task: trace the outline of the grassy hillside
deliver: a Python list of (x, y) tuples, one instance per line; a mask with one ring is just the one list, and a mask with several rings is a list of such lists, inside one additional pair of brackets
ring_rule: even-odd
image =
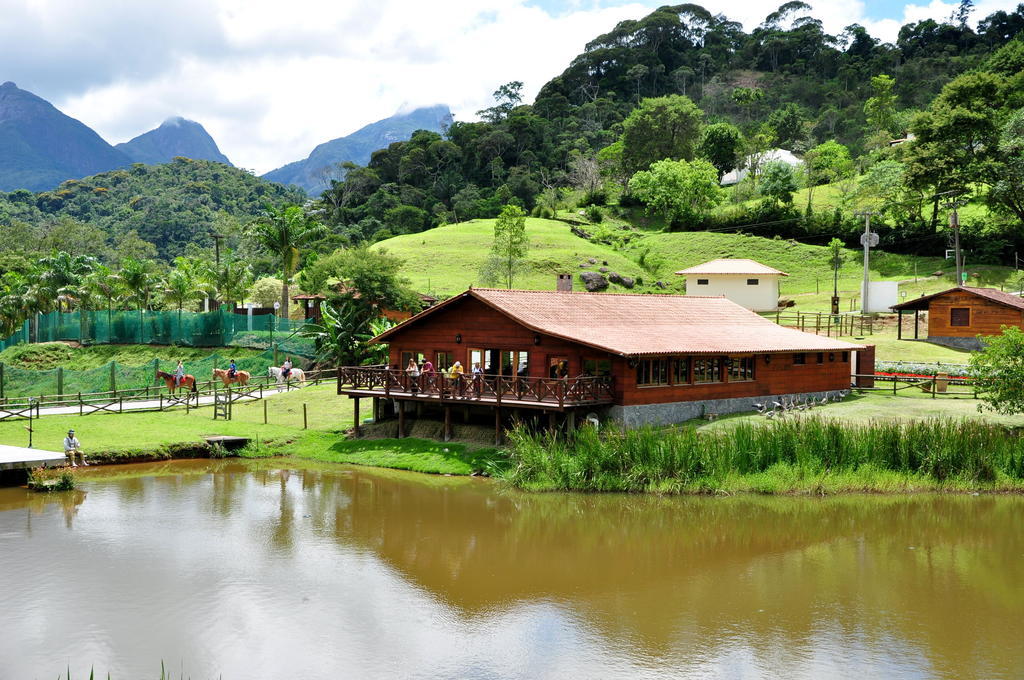
[[(452, 295), (466, 290), (470, 285), (481, 287), (486, 285), (479, 273), (487, 260), (493, 239), (494, 219), (482, 219), (436, 228), (420, 233), (398, 236), (378, 243), (375, 248), (384, 248), (406, 261), (403, 271), (417, 291), (441, 295)], [(652, 289), (653, 279), (632, 259), (606, 245), (596, 244), (574, 235), (565, 223), (551, 220), (528, 218), (526, 225), (530, 246), (527, 265), (515, 281), (516, 288), (539, 289), (554, 289), (557, 273), (596, 271), (603, 266), (625, 276), (645, 279), (645, 283), (634, 288), (638, 292)], [(608, 290), (622, 292), (627, 290), (613, 283)], [(576, 290), (583, 290), (582, 282), (576, 277)]]
[[(788, 273), (781, 286), (782, 296), (795, 300), (798, 311), (827, 311), (832, 289), (832, 275), (827, 248), (789, 240), (731, 233), (621, 231), (620, 246), (590, 242), (573, 234), (564, 222), (531, 218), (526, 222), (531, 245), (527, 266), (515, 282), (516, 288), (553, 289), (555, 274), (568, 271), (576, 275), (576, 290), (583, 289), (578, 273), (598, 270), (606, 261), (608, 269), (643, 281), (635, 292), (660, 292), (653, 282), (665, 281), (668, 292), (683, 293), (684, 280), (673, 272), (716, 258), (750, 258)], [(459, 293), (470, 285), (481, 286), (480, 269), (489, 256), (494, 220), (476, 220), (397, 237), (376, 244), (406, 260), (404, 271), (417, 290), (443, 295)], [(878, 250), (872, 252), (871, 267), (872, 280), (900, 281), (908, 299), (955, 286), (951, 262), (940, 258), (893, 254)], [(862, 278), (862, 250), (846, 249), (844, 263), (840, 270), (839, 287), (844, 311), (858, 294)], [(971, 285), (1003, 287), (1014, 270), (1007, 267), (981, 266), (969, 268)], [(585, 230), (607, 236), (618, 229), (610, 219), (601, 225), (583, 226)], [(623, 288), (613, 284), (608, 290), (623, 292)]]
[(261, 355), (265, 350), (242, 348), (198, 348), (146, 345), (100, 345), (85, 347), (74, 347), (65, 343), (54, 342), (28, 345), (17, 345), (0, 352), (0, 361), (6, 365), (20, 368), (46, 370), (61, 366), (67, 370), (84, 370), (97, 368), (113, 361), (125, 366), (138, 366), (150, 364), (155, 357), (163, 361), (170, 361), (180, 359), (186, 363), (203, 359), (215, 353), (221, 356), (240, 360)]

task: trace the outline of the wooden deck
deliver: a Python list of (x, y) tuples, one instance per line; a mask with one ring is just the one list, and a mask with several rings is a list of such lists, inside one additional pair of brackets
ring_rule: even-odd
[(67, 459), (64, 453), (28, 448), (0, 445), (0, 470), (10, 470), (27, 469), (39, 467), (55, 467), (64, 465)]
[(412, 377), (402, 371), (391, 369), (356, 367), (341, 368), (343, 385), (339, 392), (352, 398), (379, 397), (409, 401), (441, 403), (448, 405), (488, 405), (504, 407), (560, 410), (613, 403), (612, 379), (608, 377), (583, 377), (560, 379), (483, 375), (463, 375), (452, 378), (440, 374)]

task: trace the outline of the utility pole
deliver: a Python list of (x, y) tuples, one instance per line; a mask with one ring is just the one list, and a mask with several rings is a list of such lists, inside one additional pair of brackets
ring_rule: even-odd
[(872, 217), (879, 214), (873, 211), (866, 210), (864, 211), (856, 212), (855, 216), (865, 218), (865, 229), (861, 239), (864, 250), (863, 275), (862, 306), (862, 313), (868, 313), (869, 291), (869, 274), (870, 248), (878, 244), (878, 236), (870, 231), (870, 222)]
[[(220, 269), (220, 250), (221, 240), (225, 238), (225, 235), (217, 233), (213, 233), (212, 236), (215, 242), (215, 268), (217, 277), (219, 278), (223, 275)], [(219, 310), (220, 300), (215, 300), (215, 301)]]
[(945, 207), (951, 210), (950, 217), (950, 226), (954, 236), (954, 249), (956, 269), (956, 283), (958, 287), (964, 285), (963, 270), (963, 260), (960, 247), (960, 226), (958, 212), (958, 208), (966, 205), (967, 201), (962, 199), (954, 199), (944, 204)]

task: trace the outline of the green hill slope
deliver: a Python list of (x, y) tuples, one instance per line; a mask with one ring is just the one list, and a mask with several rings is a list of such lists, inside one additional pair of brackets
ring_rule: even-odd
[[(574, 273), (576, 290), (584, 289), (578, 274), (604, 267), (639, 281), (633, 292), (685, 292), (684, 281), (673, 272), (716, 258), (750, 258), (789, 273), (781, 285), (782, 296), (793, 299), (800, 311), (827, 311), (832, 287), (832, 276), (827, 248), (783, 239), (740, 234), (709, 232), (630, 232), (627, 246), (620, 248), (592, 242), (574, 235), (565, 222), (532, 218), (526, 221), (530, 244), (527, 266), (515, 281), (516, 288), (554, 289), (556, 273)], [(384, 248), (406, 261), (403, 271), (417, 290), (438, 295), (453, 295), (473, 285), (484, 286), (479, 273), (488, 256), (492, 240), (494, 220), (475, 220), (384, 240), (373, 247)], [(871, 279), (900, 281), (908, 299), (954, 286), (953, 262), (940, 258), (893, 254), (878, 250), (871, 252)], [(844, 311), (859, 292), (862, 276), (862, 250), (846, 249), (838, 283)], [(1006, 287), (1013, 270), (1007, 267), (969, 267), (971, 285)], [(623, 287), (611, 284), (609, 292), (626, 292)], [(658, 280), (665, 282), (665, 290), (653, 285)]]
[[(465, 291), (470, 285), (484, 287), (479, 271), (487, 260), (493, 239), (494, 219), (481, 219), (437, 228), (419, 233), (399, 236), (379, 242), (373, 248), (384, 248), (406, 261), (403, 271), (417, 291), (438, 295), (450, 295)], [(605, 266), (612, 272), (646, 281), (632, 289), (637, 292), (653, 290), (653, 279), (633, 260), (608, 246), (592, 243), (573, 234), (565, 223), (552, 220), (528, 218), (526, 224), (530, 245), (527, 265), (515, 281), (515, 287), (542, 290), (555, 288), (556, 275), (560, 273), (574, 273), (576, 290), (584, 290), (578, 274), (585, 271), (596, 271)], [(625, 292), (625, 288), (612, 283), (607, 291)]]

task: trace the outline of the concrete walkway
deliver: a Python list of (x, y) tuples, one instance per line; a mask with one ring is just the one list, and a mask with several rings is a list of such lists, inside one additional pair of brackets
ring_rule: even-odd
[(66, 461), (66, 457), (64, 453), (45, 450), (4, 445), (0, 445), (0, 470), (25, 469), (39, 467), (54, 467), (64, 465)]

